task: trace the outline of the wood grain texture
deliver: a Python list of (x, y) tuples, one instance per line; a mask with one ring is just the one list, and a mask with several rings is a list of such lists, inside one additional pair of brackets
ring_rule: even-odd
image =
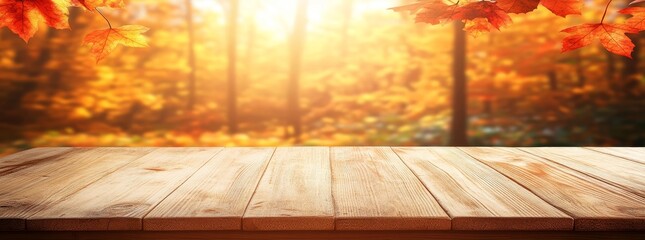
[(0, 158), (0, 175), (3, 175), (18, 171), (36, 165), (48, 162), (53, 162), (58, 161), (64, 159), (64, 155), (69, 152), (73, 150), (73, 148), (66, 147), (56, 148), (36, 148), (23, 151), (7, 156)]
[(274, 151), (274, 148), (225, 148), (201, 168), (180, 187), (166, 198), (144, 218), (144, 230), (242, 230), (242, 217), (252, 195)]
[(643, 240), (643, 232), (590, 232), (568, 231), (447, 231), (267, 231), (134, 231), (86, 231), (84, 232), (0, 232), (0, 239), (21, 240), (66, 240), (70, 239), (85, 240), (109, 240), (120, 239), (153, 240), (175, 240), (179, 239), (202, 240), (265, 240), (269, 239), (292, 240), (314, 239), (321, 240), (339, 239), (348, 240), (475, 240), (593, 240)]
[(419, 178), (435, 197), (452, 219), (452, 230), (573, 230), (573, 219), (498, 172), (471, 157), (457, 148), (401, 148), (392, 148)]
[(645, 199), (633, 193), (596, 179), (572, 169), (567, 168), (545, 159), (517, 149), (509, 148), (459, 148), (472, 156), (522, 185), (546, 201), (555, 206), (574, 218), (576, 230), (645, 230)]
[(218, 148), (162, 148), (154, 151), (130, 163), (119, 170), (102, 178), (68, 197), (63, 201), (50, 206), (30, 217), (26, 224), (28, 230), (78, 230), (142, 230), (142, 217), (173, 191), (210, 159), (222, 149)]
[(572, 147), (560, 148), (518, 148), (524, 151), (550, 160), (594, 177), (633, 192), (645, 198), (645, 164), (639, 163), (622, 158), (600, 153), (592, 150), (581, 148)]
[(334, 209), (331, 190), (331, 177), (329, 147), (292, 147), (290, 148), (278, 148), (270, 162), (268, 167), (253, 196), (244, 217), (244, 230), (334, 230)]
[(634, 161), (645, 164), (645, 148), (641, 147), (640, 148), (620, 147), (588, 147), (588, 149), (607, 154), (615, 156), (620, 157)]
[(333, 147), (331, 156), (333, 192), (336, 214), (336, 230), (450, 230), (450, 219), (426, 188), (389, 147)]
[(61, 155), (57, 155), (59, 149), (51, 149), (51, 154), (39, 154), (42, 156), (59, 156), (60, 160), (55, 160), (49, 157), (50, 161), (41, 161), (19, 171), (4, 174), (0, 174), (0, 230), (24, 230), (26, 218), (45, 208), (62, 200), (66, 197), (108, 174), (115, 171), (131, 161), (148, 153), (152, 149), (140, 148), (80, 148), (68, 151)]

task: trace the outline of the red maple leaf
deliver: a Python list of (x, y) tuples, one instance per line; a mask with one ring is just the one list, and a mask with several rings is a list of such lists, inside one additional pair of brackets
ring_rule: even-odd
[(425, 6), (423, 10), (416, 15), (415, 21), (419, 23), (420, 22), (424, 23), (437, 24), (442, 23), (448, 20), (450, 20), (455, 11), (458, 7), (457, 5), (448, 5), (442, 2), (434, 2)]
[(476, 37), (483, 33), (488, 32), (490, 32), (495, 29), (486, 19), (482, 18), (478, 18), (476, 19), (467, 21), (465, 25), (464, 30), (470, 34), (471, 36)]
[(35, 34), (38, 28), (38, 23), (44, 21), (48, 26), (59, 29), (64, 29), (69, 28), (68, 19), (68, 13), (69, 1), (59, 0), (0, 0), (0, 13), (1, 21), (0, 26), (6, 26), (12, 31), (17, 34), (26, 42)]
[(631, 15), (633, 16), (625, 21), (625, 25), (635, 28), (636, 28), (642, 31), (645, 30), (645, 8), (641, 7), (632, 7), (624, 9), (618, 12), (625, 14)]
[(456, 9), (454, 14), (450, 17), (454, 20), (464, 20), (485, 19), (495, 28), (499, 30), (501, 27), (506, 25), (512, 22), (506, 11), (497, 6), (495, 2), (481, 1), (467, 4)]
[(581, 0), (541, 0), (541, 4), (548, 9), (553, 13), (559, 16), (565, 17), (566, 15), (577, 14), (581, 14), (582, 2)]
[(392, 8), (391, 9), (397, 12), (409, 12), (416, 15), (415, 21), (418, 23), (423, 23), (438, 24), (450, 20), (453, 13), (458, 6), (456, 4), (450, 5), (445, 4), (442, 0), (426, 0), (424, 1), (420, 1), (415, 3)]
[(451, 20), (466, 21), (467, 26), (464, 30), (478, 32), (489, 31), (492, 29), (499, 29), (512, 21), (507, 12), (497, 6), (495, 2), (484, 1), (469, 3), (459, 7), (457, 4), (449, 5), (440, 0), (429, 0), (394, 8), (391, 8), (396, 11), (409, 11), (416, 14), (416, 22), (435, 24), (442, 23)]
[(527, 13), (532, 11), (536, 9), (540, 2), (540, 0), (497, 0), (495, 4), (505, 11), (509, 13)]
[(571, 34), (563, 39), (562, 52), (565, 52), (583, 47), (589, 45), (596, 39), (609, 51), (613, 53), (631, 58), (631, 54), (635, 46), (629, 38), (624, 34), (629, 33), (637, 33), (639, 29), (622, 24), (613, 24), (600, 23), (596, 24), (584, 24), (572, 27), (563, 30), (561, 31)]

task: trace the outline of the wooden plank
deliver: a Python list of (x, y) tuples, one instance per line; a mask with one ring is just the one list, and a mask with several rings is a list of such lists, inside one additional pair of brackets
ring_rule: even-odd
[(574, 218), (575, 230), (645, 230), (645, 198), (630, 192), (542, 158), (517, 149), (507, 148), (460, 148), (471, 156), (493, 168), (522, 185), (546, 201), (560, 209)]
[(450, 218), (424, 186), (389, 147), (332, 147), (332, 190), (336, 212), (336, 230), (450, 230)]
[[(129, 162), (151, 151), (151, 149), (139, 148), (98, 148), (94, 149), (86, 148), (79, 148), (74, 150), (64, 151), (65, 155), (59, 155), (61, 149), (47, 149), (53, 153), (40, 152), (41, 157), (36, 159), (48, 159), (52, 161), (41, 161), (19, 171), (0, 173), (0, 230), (25, 230), (25, 219), (46, 207), (61, 200), (91, 183), (123, 166)], [(52, 156), (57, 156), (61, 159), (54, 160)]]
[(645, 164), (642, 164), (622, 158), (596, 152), (588, 149), (571, 147), (565, 148), (519, 148), (527, 152), (550, 160), (563, 165), (574, 169), (604, 181), (633, 192), (641, 196), (645, 197)]
[(180, 187), (165, 199), (144, 218), (144, 230), (225, 230), (242, 230), (242, 217), (252, 195), (274, 151), (274, 148), (225, 148), (191, 177)]
[(10, 155), (0, 158), (0, 174), (6, 174), (30, 167), (39, 164), (47, 162), (53, 162), (62, 159), (65, 154), (73, 150), (73, 148), (66, 147), (54, 148), (36, 148), (23, 151)]
[(644, 164), (645, 164), (645, 148), (621, 147), (588, 147), (588, 149), (604, 153), (638, 162)]
[(498, 172), (471, 157), (457, 148), (445, 148), (393, 148), (394, 150), (430, 191), (452, 219), (452, 230), (573, 230), (573, 219)]
[(288, 230), (334, 230), (334, 210), (331, 189), (331, 174), (329, 152), (329, 147), (295, 147), (293, 148), (278, 148), (273, 157), (252, 198), (244, 217), (243, 230), (259, 230), (263, 231)]
[(68, 197), (63, 201), (48, 207), (32, 216), (26, 222), (27, 229), (43, 231), (52, 230), (142, 230), (142, 217), (180, 185), (210, 159), (222, 149), (218, 148), (162, 148), (132, 162), (119, 170), (104, 177)]
[(644, 233), (636, 231), (616, 232), (590, 232), (568, 231), (87, 231), (83, 232), (0, 232), (0, 239), (23, 240), (46, 240), (59, 239), (100, 240), (128, 239), (145, 240), (174, 240), (179, 239), (202, 240), (225, 239), (234, 240), (265, 240), (269, 239), (292, 240), (314, 239), (319, 240), (339, 239), (348, 240), (420, 240), (443, 239), (480, 240), (548, 240), (552, 239), (565, 240), (592, 240), (596, 239), (631, 240), (642, 240)]

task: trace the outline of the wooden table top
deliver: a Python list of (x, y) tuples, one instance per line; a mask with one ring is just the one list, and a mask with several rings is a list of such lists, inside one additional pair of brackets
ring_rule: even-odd
[(0, 231), (105, 231), (120, 230), (143, 231), (189, 231), (198, 230), (221, 231), (255, 231), (308, 230), (312, 231), (415, 230), (447, 231), (451, 230), (550, 231), (599, 230), (606, 231), (645, 230), (645, 148), (537, 148), (441, 147), (279, 147), (275, 148), (37, 148), (0, 158)]

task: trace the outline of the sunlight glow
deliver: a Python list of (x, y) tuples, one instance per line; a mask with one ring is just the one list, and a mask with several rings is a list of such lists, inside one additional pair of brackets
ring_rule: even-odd
[[(248, 0), (244, 1), (240, 1), (241, 6), (241, 18), (253, 19), (259, 27), (267, 31), (273, 31), (279, 33), (288, 32), (292, 27), (298, 0)], [(309, 30), (322, 26), (329, 20), (336, 20), (342, 13), (341, 6), (335, 5), (331, 1), (319, 0), (309, 0), (308, 4), (307, 21)], [(352, 13), (353, 18), (359, 17), (368, 12), (380, 11), (387, 12), (389, 8), (397, 3), (391, 0), (361, 0), (359, 5), (354, 3)], [(201, 11), (212, 11), (226, 15), (228, 0), (222, 0), (218, 1), (210, 0), (194, 0), (195, 8)], [(252, 17), (245, 13), (255, 13)], [(358, 3), (358, 0), (353, 0)]]

